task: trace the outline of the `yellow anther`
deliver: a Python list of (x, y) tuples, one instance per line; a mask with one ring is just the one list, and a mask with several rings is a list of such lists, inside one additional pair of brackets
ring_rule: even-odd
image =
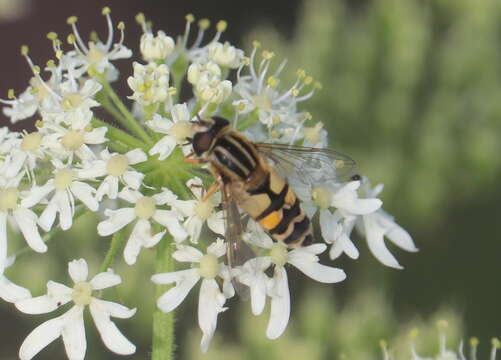
[(70, 34), (67, 36), (67, 40), (68, 44), (72, 45), (75, 44), (76, 39), (74, 34)]
[(262, 55), (263, 58), (267, 60), (269, 60), (273, 58), (275, 54), (273, 54), (275, 53), (267, 50), (263, 50)]
[(250, 59), (247, 57), (243, 57), (241, 61), (241, 62), (244, 66), (248, 66), (250, 63)]
[(238, 103), (236, 107), (237, 111), (241, 112), (245, 110), (246, 107), (244, 103)]
[(311, 113), (309, 112), (305, 112), (303, 116), (305, 121), (311, 120), (313, 117)]
[(102, 15), (106, 15), (105, 16), (110, 14), (111, 13), (111, 9), (107, 6), (103, 8), (102, 11)]
[(139, 13), (135, 16), (135, 20), (138, 24), (143, 25), (145, 22), (145, 17), (144, 13), (141, 12)]
[(313, 77), (309, 76), (306, 76), (304, 80), (304, 84), (307, 85), (311, 85), (309, 84), (313, 83), (313, 79), (314, 81)]
[(474, 347), (478, 346), (479, 342), (479, 339), (477, 337), (474, 337), (470, 338), (470, 346)]
[(273, 125), (277, 125), (281, 123), (281, 118), (278, 116), (274, 116), (272, 119), (272, 121)]
[(42, 120), (38, 119), (40, 120), (36, 120), (35, 125), (35, 127), (39, 128), (43, 127), (44, 124)]
[(21, 48), (21, 53), (23, 56), (27, 56), (29, 52), (29, 47), (26, 45), (22, 45)]
[(323, 87), (321, 83), (317, 81), (315, 81), (314, 86), (315, 88), (319, 90), (323, 88), (321, 87)]
[(96, 42), (100, 39), (99, 38), (97, 31), (93, 30), (92, 32), (91, 30), (90, 36), (90, 40), (94, 42)]
[(386, 340), (382, 339), (379, 341), (379, 345), (381, 349), (386, 350), (387, 348), (387, 344)]
[(497, 338), (492, 338), (491, 341), (492, 347), (497, 348), (495, 349), (500, 349), (501, 347), (501, 343), (499, 339)]
[(293, 88), (291, 91), (291, 93), (293, 97), (297, 97), (299, 94), (299, 90), (297, 88)]
[(120, 21), (117, 26), (117, 29), (121, 31), (123, 31), (125, 28), (125, 23), (122, 21)]
[(223, 32), (227, 29), (227, 25), (228, 25), (226, 21), (222, 20), (218, 21), (218, 22), (216, 26), (217, 31), (219, 32)]
[(57, 59), (60, 59), (62, 57), (63, 53), (63, 51), (59, 50), (57, 51), (56, 51), (55, 55)]
[(174, 87), (169, 87), (168, 90), (168, 94), (172, 96), (176, 95), (177, 93), (177, 89)]
[(304, 69), (298, 69), (296, 73), (296, 74), (298, 77), (299, 78), (304, 78), (306, 77), (306, 73)]
[(52, 59), (51, 59), (47, 61), (46, 66), (49, 67), (56, 67), (55, 61)]
[(278, 79), (272, 76), (269, 76), (267, 80), (267, 84), (271, 87), (275, 87), (278, 83)]
[(195, 20), (195, 18), (193, 14), (190, 13), (186, 15), (185, 18), (188, 23), (193, 23)]
[(32, 70), (35, 75), (39, 75), (40, 73), (40, 67), (37, 65), (36, 65), (32, 67)]
[(78, 20), (77, 16), (71, 16), (67, 18), (67, 24), (71, 25), (75, 24)]
[(15, 99), (15, 94), (14, 89), (9, 89), (7, 93), (7, 98), (13, 100), (11, 99)]
[(51, 32), (47, 33), (47, 38), (52, 41), (56, 40), (58, 37), (57, 33), (55, 32)]
[(261, 42), (260, 42), (256, 40), (255, 39), (252, 43), (253, 47), (257, 48), (261, 47)]
[(198, 25), (201, 29), (206, 30), (210, 25), (210, 20), (206, 18), (202, 18), (204, 19), (199, 20)]

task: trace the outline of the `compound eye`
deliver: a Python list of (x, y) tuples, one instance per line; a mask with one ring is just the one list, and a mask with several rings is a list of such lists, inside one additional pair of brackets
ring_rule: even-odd
[(196, 154), (199, 156), (205, 152), (208, 151), (212, 143), (214, 136), (209, 132), (205, 132), (203, 133), (197, 133), (193, 138), (193, 148)]

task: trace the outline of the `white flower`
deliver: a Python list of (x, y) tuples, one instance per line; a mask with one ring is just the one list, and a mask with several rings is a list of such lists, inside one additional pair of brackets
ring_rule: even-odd
[[(198, 314), (198, 321), (203, 334), (201, 342), (201, 348), (203, 352), (206, 352), (217, 326), (217, 318), (219, 313), (224, 311), (228, 308), (223, 307), (226, 299), (234, 295), (233, 287), (229, 281), (229, 274), (228, 270), (224, 264), (218, 262), (218, 258), (226, 254), (226, 246), (223, 240), (219, 239), (207, 248), (207, 254), (205, 255), (195, 248), (190, 246), (178, 245), (178, 250), (173, 253), (174, 259), (181, 262), (190, 262), (196, 267), (186, 270), (156, 274), (151, 277), (152, 281), (157, 284), (168, 284), (175, 283), (176, 285), (161, 296), (157, 301), (157, 305), (163, 312), (169, 312), (177, 308), (197, 282), (202, 278), (202, 282), (199, 295)], [(223, 291), (221, 291), (215, 277), (221, 277), (224, 282), (223, 287)]]
[(223, 235), (225, 230), (224, 226), (223, 211), (215, 211), (215, 207), (219, 205), (221, 201), (221, 197), (220, 193), (216, 193), (206, 200), (203, 200), (203, 187), (202, 180), (197, 177), (189, 180), (186, 185), (191, 190), (196, 199), (194, 200), (178, 200), (174, 193), (168, 203), (181, 214), (187, 218), (184, 223), (184, 225), (193, 243), (198, 243), (203, 224), (207, 222), (208, 227), (217, 234)]
[(118, 71), (111, 61), (115, 60), (128, 58), (132, 56), (132, 51), (123, 45), (124, 35), (124, 24), (119, 22), (118, 27), (121, 36), (118, 42), (114, 44), (114, 30), (109, 8), (105, 7), (102, 13), (106, 17), (108, 30), (108, 34), (105, 44), (99, 40), (91, 41), (86, 45), (79, 33), (76, 25), (77, 17), (73, 16), (68, 18), (67, 22), (72, 26), (74, 36), (73, 43), (75, 50), (66, 54), (66, 61), (73, 63), (71, 66), (79, 68), (75, 72), (75, 76), (79, 77), (87, 71), (91, 69), (100, 73), (104, 73), (109, 81), (117, 80), (118, 76)]
[(158, 31), (156, 37), (150, 32), (145, 33), (141, 36), (140, 45), (140, 50), (143, 57), (146, 61), (164, 60), (166, 58), (173, 52), (175, 45), (174, 41), (172, 37), (168, 36), (162, 31)]
[[(193, 128), (189, 121), (191, 118), (187, 105), (185, 104), (176, 104), (171, 109), (172, 120), (163, 117), (158, 114), (155, 114), (152, 120), (146, 123), (154, 131), (167, 135), (162, 138), (150, 149), (149, 154), (152, 156), (158, 154), (159, 156), (159, 160), (164, 160), (170, 155), (177, 145), (185, 143), (187, 138), (193, 135)], [(183, 147), (183, 151), (187, 153), (189, 147)]]
[(30, 176), (33, 175), (37, 164), (37, 160), (42, 159), (49, 154), (47, 147), (44, 143), (44, 135), (39, 131), (34, 131), (34, 132), (22, 134), (22, 139), (19, 139), (9, 152), (9, 154), (6, 158), (6, 171), (3, 173), (5, 177), (10, 178), (15, 177), (23, 169), (29, 172)]
[(211, 61), (216, 63), (221, 66), (231, 68), (238, 68), (241, 64), (244, 54), (243, 50), (237, 48), (233, 46), (228, 42), (225, 42), (224, 44), (217, 42), (213, 42), (208, 45), (208, 55)]
[(63, 230), (68, 230), (72, 225), (72, 219), (75, 213), (75, 197), (81, 201), (86, 207), (92, 211), (97, 211), (99, 206), (98, 202), (94, 196), (96, 191), (93, 187), (79, 179), (76, 171), (69, 166), (65, 166), (59, 162), (54, 160), (53, 164), (55, 168), (53, 178), (48, 180), (46, 184), (41, 186), (35, 186), (30, 189), (30, 194), (20, 202), (23, 207), (31, 207), (52, 195), (38, 221), (39, 225), (47, 232), (52, 228), (57, 214), (59, 213), (59, 224)]
[(191, 64), (188, 70), (187, 77), (189, 82), (194, 85), (194, 95), (204, 103), (210, 103), (219, 104), (223, 102), (231, 95), (232, 89), (232, 83), (227, 80), (221, 80), (222, 73), (220, 68), (215, 62), (208, 62), (204, 64), (196, 63)]
[(119, 193), (118, 197), (136, 205), (133, 207), (122, 208), (117, 210), (105, 209), (105, 215), (109, 218), (99, 223), (97, 228), (99, 235), (104, 236), (110, 235), (118, 231), (133, 221), (137, 220), (127, 241), (124, 251), (124, 259), (130, 265), (134, 264), (142, 247), (150, 248), (156, 245), (164, 235), (166, 230), (160, 232), (152, 235), (151, 222), (153, 220), (166, 228), (176, 241), (180, 242), (186, 238), (187, 234), (179, 221), (180, 217), (176, 211), (170, 210), (158, 209), (157, 206), (166, 204), (162, 192), (151, 197), (143, 196), (140, 192), (125, 188)]
[(145, 174), (136, 171), (130, 166), (147, 160), (146, 154), (140, 149), (134, 149), (124, 154), (111, 153), (106, 149), (100, 152), (101, 159), (87, 162), (83, 169), (77, 170), (78, 176), (82, 178), (96, 178), (106, 176), (101, 181), (96, 193), (96, 200), (100, 202), (105, 194), (111, 199), (117, 199), (119, 188), (119, 182), (137, 191), (141, 185)]
[[(358, 219), (357, 224), (357, 228), (361, 233), (365, 235), (369, 248), (374, 256), (382, 263), (387, 266), (399, 269), (403, 268), (387, 248), (384, 241), (385, 236), (396, 245), (402, 249), (411, 252), (417, 252), (418, 250), (408, 232), (397, 224), (391, 216), (381, 209), (375, 212), (367, 214)], [(365, 180), (364, 187), (366, 197), (370, 199), (378, 195), (383, 189), (382, 185), (371, 188), (367, 180)]]
[(169, 97), (169, 70), (166, 64), (157, 64), (153, 62), (143, 65), (135, 61), (133, 64), (134, 74), (127, 79), (128, 86), (135, 92), (128, 98), (132, 99), (142, 105), (148, 105), (160, 102), (165, 102)]
[(20, 300), (31, 298), (31, 294), (29, 290), (25, 288), (15, 284), (9, 280), (3, 275), (4, 269), (11, 266), (15, 262), (15, 257), (12, 256), (4, 260), (0, 264), (0, 298), (5, 301), (14, 303)]
[[(318, 255), (322, 253), (327, 248), (325, 244), (315, 244), (289, 251), (283, 243), (275, 243), (261, 230), (257, 228), (258, 232), (254, 234), (258, 239), (251, 239), (254, 244), (268, 250), (268, 254), (247, 261), (238, 273), (238, 281), (250, 287), (252, 312), (258, 316), (264, 309), (266, 296), (271, 297), (271, 312), (266, 334), (269, 339), (276, 339), (285, 331), (290, 315), (290, 296), (285, 265), (291, 264), (310, 278), (323, 283), (333, 283), (343, 281), (346, 277), (343, 270), (323, 265), (319, 263)], [(265, 272), (271, 264), (275, 265), (273, 278), (269, 279)]]
[(73, 307), (59, 317), (46, 321), (34, 329), (23, 342), (19, 351), (20, 360), (27, 360), (31, 359), (50, 343), (61, 336), (64, 343), (67, 355), (70, 360), (83, 359), (86, 351), (86, 342), (83, 313), (84, 309), (88, 305), (92, 317), (103, 342), (110, 351), (122, 355), (128, 355), (134, 353), (136, 348), (118, 329), (109, 317), (130, 318), (135, 314), (136, 309), (130, 309), (115, 302), (105, 301), (92, 296), (93, 292), (112, 287), (121, 283), (121, 278), (110, 269), (106, 272), (100, 273), (87, 282), (88, 272), (87, 262), (83, 259), (71, 261), (68, 265), (68, 272), (74, 283), (73, 288), (50, 280), (47, 284), (47, 294), (38, 297), (22, 300), (15, 303), (16, 307), (22, 312), (30, 314), (44, 314), (55, 310), (71, 301), (74, 303)]
[(21, 180), (21, 176), (9, 179), (8, 180), (0, 176), (0, 267), (3, 259), (6, 259), (7, 253), (7, 221), (17, 225), (17, 226), (22, 233), (28, 245), (34, 250), (38, 252), (47, 252), (47, 247), (40, 235), (37, 226), (38, 217), (33, 211), (28, 208), (33, 205), (24, 203), (25, 199), (21, 199), (24, 194), (19, 190), (19, 184)]
[(38, 108), (38, 103), (36, 97), (32, 93), (30, 88), (26, 89), (18, 98), (5, 100), (0, 98), (0, 103), (11, 106), (9, 107), (3, 107), (3, 114), (10, 118), (11, 123), (16, 123), (17, 121), (26, 119), (34, 115)]

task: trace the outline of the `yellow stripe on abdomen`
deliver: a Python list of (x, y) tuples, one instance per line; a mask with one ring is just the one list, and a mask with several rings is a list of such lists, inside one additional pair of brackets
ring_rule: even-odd
[(283, 214), (282, 210), (278, 210), (272, 212), (265, 217), (263, 219), (259, 220), (260, 225), (265, 229), (269, 231), (270, 230), (276, 227), (280, 222), (282, 220)]

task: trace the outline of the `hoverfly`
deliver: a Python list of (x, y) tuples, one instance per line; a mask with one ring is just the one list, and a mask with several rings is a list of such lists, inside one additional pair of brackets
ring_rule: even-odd
[(316, 184), (359, 180), (360, 176), (355, 174), (356, 164), (351, 158), (329, 149), (303, 147), (252, 142), (241, 133), (231, 128), (228, 120), (220, 117), (213, 117), (207, 120), (199, 119), (194, 122), (194, 136), (188, 140), (193, 144), (193, 152), (187, 157), (189, 162), (209, 163), (209, 170), (216, 180), (206, 194), (206, 198), (219, 189), (222, 191), (226, 223), (225, 239), (228, 249), (227, 254), (229, 266), (241, 265), (246, 259), (243, 253), (246, 247), (242, 239), (244, 227), (239, 209), (258, 223), (260, 227), (276, 241), (281, 242), (290, 247), (298, 247), (310, 245), (313, 241), (312, 222), (301, 206), (301, 202), (288, 182), (292, 178), (310, 187)]

